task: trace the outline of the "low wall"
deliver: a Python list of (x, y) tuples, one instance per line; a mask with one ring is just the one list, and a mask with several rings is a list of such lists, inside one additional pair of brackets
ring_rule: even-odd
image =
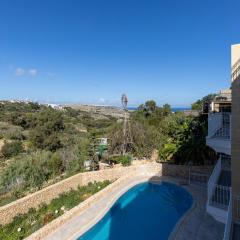
[[(97, 171), (81, 173), (75, 175), (43, 189), (11, 203), (4, 206), (0, 207), (0, 224), (4, 225), (12, 221), (13, 218), (19, 214), (27, 213), (30, 208), (37, 208), (40, 204), (45, 203), (47, 204), (51, 202), (51, 200), (59, 196), (61, 193), (66, 192), (72, 189), (75, 189), (79, 186), (87, 185), (89, 182), (93, 182), (95, 181), (100, 182), (106, 180), (116, 180), (128, 175), (133, 176), (137, 175), (156, 176), (165, 176), (178, 177), (187, 179), (189, 175), (189, 167), (187, 166), (167, 164), (151, 163), (146, 163), (148, 164), (143, 164), (126, 167), (120, 167), (116, 168)], [(203, 167), (196, 166), (191, 167), (192, 171), (207, 173), (211, 173), (213, 167)]]
[[(151, 180), (155, 176), (161, 176), (162, 174), (161, 169), (162, 165), (157, 163), (153, 163), (149, 164), (143, 164), (136, 167), (134, 171), (130, 171), (121, 177), (113, 183), (109, 185), (105, 188), (90, 197), (83, 202), (68, 211), (48, 224), (38, 230), (28, 237), (27, 236), (26, 240), (35, 240), (52, 239), (46, 237), (71, 219), (77, 216), (86, 209), (90, 207), (96, 203), (99, 199), (103, 197), (117, 189), (124, 192), (136, 184), (145, 181)], [(112, 195), (112, 200), (106, 203), (106, 207), (109, 206), (109, 209), (115, 199), (119, 197), (116, 193)], [(78, 237), (73, 237), (74, 240)]]
[(103, 170), (90, 172), (80, 173), (59, 182), (43, 189), (27, 196), (4, 206), (0, 207), (0, 224), (4, 225), (12, 221), (12, 220), (16, 215), (26, 213), (31, 208), (37, 208), (40, 204), (45, 203), (50, 203), (52, 199), (56, 198), (62, 193), (70, 190), (71, 189), (75, 189), (79, 186), (87, 185), (90, 181), (91, 182), (97, 181), (98, 182), (106, 180), (115, 180), (128, 173), (133, 171), (137, 168), (134, 165), (129, 167), (122, 167), (120, 168)]
[(189, 178), (189, 168), (191, 172), (196, 172), (205, 174), (210, 176), (213, 169), (213, 166), (191, 166), (191, 167), (184, 165), (177, 165), (165, 163), (162, 163), (162, 176), (167, 176), (180, 178), (187, 179)]

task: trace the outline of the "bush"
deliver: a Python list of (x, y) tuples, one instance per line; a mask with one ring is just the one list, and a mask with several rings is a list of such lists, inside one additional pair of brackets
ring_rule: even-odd
[(5, 142), (5, 143), (2, 148), (1, 150), (2, 156), (6, 158), (10, 158), (10, 157), (18, 155), (21, 152), (23, 152), (23, 147), (21, 142), (19, 141), (14, 141), (12, 142)]
[(129, 155), (124, 155), (126, 156), (122, 156), (121, 160), (121, 164), (124, 166), (128, 166), (131, 165), (132, 157)]
[(63, 146), (59, 138), (59, 133), (63, 131), (65, 127), (64, 126), (62, 114), (58, 112), (51, 110), (48, 109), (39, 113), (36, 117), (36, 127), (31, 130), (30, 133), (30, 140), (33, 146), (37, 148), (44, 149), (52, 151), (55, 151)]
[(54, 174), (59, 174), (61, 173), (63, 169), (63, 165), (62, 160), (59, 154), (58, 153), (54, 153), (49, 160), (49, 166), (51, 170)]
[(49, 162), (52, 155), (52, 152), (40, 151), (27, 155), (25, 154), (17, 156), (5, 169), (0, 176), (0, 185), (5, 191), (10, 190), (14, 191), (14, 190), (18, 189), (18, 191), (22, 192), (30, 188), (40, 188), (44, 182), (48, 180), (54, 174), (49, 166)]
[(177, 150), (177, 145), (173, 143), (167, 143), (167, 145), (166, 143), (162, 149), (161, 147), (161, 151), (160, 149), (159, 154), (160, 160), (165, 160), (163, 161), (171, 160), (171, 159), (176, 152)]
[(132, 157), (129, 155), (126, 155), (122, 156), (116, 156), (112, 157), (112, 158), (111, 160), (119, 164), (122, 164), (123, 166), (127, 166), (131, 165)]
[(0, 122), (0, 139), (2, 138), (6, 139), (17, 140), (22, 140), (24, 137), (22, 133), (22, 128), (18, 126), (15, 126), (5, 122)]

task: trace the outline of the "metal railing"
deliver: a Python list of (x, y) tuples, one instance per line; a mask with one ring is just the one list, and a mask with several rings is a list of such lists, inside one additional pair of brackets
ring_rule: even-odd
[(209, 113), (208, 118), (208, 138), (212, 137), (216, 132), (222, 125), (222, 113)]
[(230, 155), (222, 154), (221, 155), (221, 166), (222, 170), (229, 171), (231, 171), (231, 157)]
[(230, 191), (230, 197), (228, 209), (227, 220), (225, 227), (224, 236), (223, 240), (230, 240), (231, 238), (232, 222), (232, 194)]
[(219, 185), (217, 184), (213, 184), (209, 187), (211, 187), (213, 191), (212, 194), (213, 195), (209, 197), (209, 204), (216, 207), (221, 208), (225, 210), (227, 210), (230, 202), (231, 192), (231, 187)]
[(217, 162), (217, 164), (216, 164), (210, 177), (208, 183), (208, 201), (209, 203), (211, 198), (212, 198), (214, 190), (214, 188), (218, 181), (219, 177), (221, 173), (221, 167), (222, 169), (221, 162), (221, 156), (220, 158)]
[(225, 126), (222, 127), (216, 131), (216, 133), (212, 136), (215, 138), (221, 138), (228, 139), (232, 138), (230, 136), (230, 127), (228, 126), (223, 127)]
[(219, 185), (218, 182), (222, 169), (222, 157), (221, 155), (215, 166), (210, 178), (209, 177), (208, 186), (208, 204), (211, 205), (221, 208), (225, 209), (228, 207), (230, 199), (231, 187), (227, 186)]
[(231, 139), (231, 113), (225, 113), (221, 112), (223, 113), (213, 113), (209, 114), (208, 121), (208, 138), (218, 138)]

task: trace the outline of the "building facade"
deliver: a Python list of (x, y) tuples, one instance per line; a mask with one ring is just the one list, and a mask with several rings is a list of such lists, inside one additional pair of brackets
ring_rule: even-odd
[(232, 209), (233, 231), (233, 239), (240, 239), (240, 224), (239, 226), (240, 220), (240, 44), (232, 45), (232, 56), (231, 60), (232, 74), (232, 127), (231, 131), (232, 139), (231, 143), (232, 163)]
[(240, 240), (240, 44), (236, 44), (231, 46), (231, 89), (227, 90), (222, 90), (212, 101), (208, 117), (208, 135), (206, 138), (206, 144), (215, 150), (219, 155), (219, 159), (208, 182), (208, 189), (207, 212), (213, 216), (217, 220), (225, 224), (224, 240), (236, 239)]

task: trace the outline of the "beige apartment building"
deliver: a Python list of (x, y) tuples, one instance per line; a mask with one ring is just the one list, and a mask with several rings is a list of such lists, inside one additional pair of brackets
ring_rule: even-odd
[(231, 139), (232, 171), (232, 199), (233, 203), (232, 204), (233, 212), (232, 216), (233, 220), (233, 237), (236, 239), (240, 239), (240, 225), (239, 227), (240, 219), (240, 44), (232, 45), (232, 56), (231, 60), (232, 72), (232, 122), (231, 135), (232, 135)]
[(221, 90), (219, 93), (211, 103), (208, 115), (208, 135), (206, 138), (206, 144), (216, 151), (219, 155), (219, 159), (216, 164), (214, 169), (208, 182), (208, 197), (206, 207), (209, 214), (213, 216), (216, 220), (225, 224), (224, 240), (240, 240), (240, 44), (236, 44), (231, 46), (231, 88), (226, 90)]

